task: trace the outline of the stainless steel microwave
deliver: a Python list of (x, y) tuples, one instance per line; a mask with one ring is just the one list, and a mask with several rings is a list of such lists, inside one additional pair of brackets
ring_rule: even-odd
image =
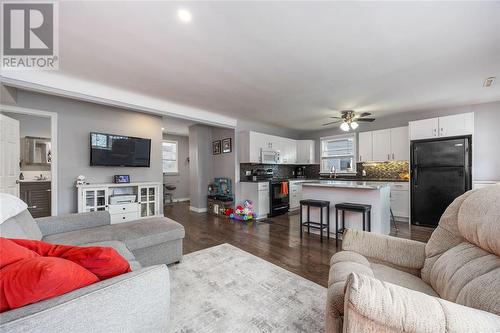
[(280, 163), (280, 153), (278, 150), (268, 149), (261, 149), (261, 155), (260, 160), (262, 164), (276, 164)]

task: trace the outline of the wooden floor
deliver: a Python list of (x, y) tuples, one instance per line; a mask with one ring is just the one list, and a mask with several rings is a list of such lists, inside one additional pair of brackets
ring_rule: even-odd
[[(184, 202), (165, 206), (165, 215), (179, 222), (185, 227), (186, 235), (184, 241), (183, 249), (186, 254), (224, 243), (228, 243), (250, 253), (326, 287), (327, 285), (330, 258), (336, 251), (334, 239), (321, 243), (318, 236), (305, 234), (301, 242), (299, 231), (299, 214), (285, 215), (256, 222), (242, 222), (219, 218), (203, 213), (190, 212), (188, 203)], [(393, 229), (390, 235), (422, 241), (427, 241), (433, 229), (421, 227), (413, 227), (409, 229), (407, 223), (398, 223), (399, 231), (396, 235)]]

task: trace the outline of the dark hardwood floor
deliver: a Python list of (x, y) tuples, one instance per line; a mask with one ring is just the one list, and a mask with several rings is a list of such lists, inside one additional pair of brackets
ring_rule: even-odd
[[(204, 213), (196, 213), (189, 211), (189, 204), (184, 202), (165, 206), (165, 215), (179, 222), (185, 227), (186, 235), (184, 241), (183, 249), (186, 254), (224, 243), (228, 243), (250, 253), (326, 287), (327, 285), (330, 258), (336, 251), (334, 238), (321, 243), (317, 235), (305, 233), (301, 242), (299, 231), (299, 214), (284, 215), (269, 219), (258, 221), (243, 222), (220, 218)], [(427, 241), (433, 229), (421, 227), (413, 227), (409, 229), (407, 223), (398, 223), (399, 231), (396, 235), (393, 229), (390, 235), (422, 241)]]

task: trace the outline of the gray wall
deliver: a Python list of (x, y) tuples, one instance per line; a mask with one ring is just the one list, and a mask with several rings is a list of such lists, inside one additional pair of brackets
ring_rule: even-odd
[[(114, 174), (130, 174), (132, 182), (149, 181), (162, 182), (162, 170), (161, 163), (162, 117), (144, 114), (106, 106), (59, 97), (18, 90), (17, 95), (17, 106), (56, 112), (58, 116), (58, 206), (59, 214), (77, 212), (77, 194), (75, 186), (75, 180), (78, 175), (84, 174), (91, 183), (111, 182)], [(151, 158), (151, 167), (145, 168), (89, 167), (89, 134), (92, 131), (114, 134), (120, 134), (152, 139)]]
[[(194, 125), (189, 127), (189, 151), (190, 161), (189, 165), (190, 175), (190, 206), (200, 209), (205, 209), (207, 206), (206, 197), (209, 183), (213, 182), (215, 177), (222, 177), (231, 179), (233, 186), (233, 192), (235, 192), (235, 183), (237, 176), (238, 169), (236, 163), (236, 155), (234, 143), (235, 135), (234, 129), (221, 128), (202, 125)], [(233, 149), (231, 153), (213, 155), (212, 150), (212, 141), (221, 140), (226, 138), (232, 138)]]
[(189, 156), (189, 138), (186, 136), (173, 135), (167, 134), (163, 134), (163, 140), (178, 141), (178, 165), (179, 171), (177, 175), (163, 175), (164, 183), (168, 184), (172, 184), (176, 186), (176, 190), (172, 191), (174, 199), (183, 199), (191, 197), (189, 192), (190, 188), (190, 174), (188, 158)]
[(190, 206), (200, 209), (203, 209), (207, 207), (206, 198), (208, 185), (213, 175), (212, 142), (212, 134), (211, 127), (203, 125), (194, 125), (189, 127), (189, 151), (190, 161), (189, 165), (190, 175)]
[[(493, 102), (459, 107), (403, 113), (392, 116), (379, 118), (375, 122), (360, 125), (358, 132), (368, 131), (408, 125), (408, 122), (418, 120), (436, 117), (470, 112), (474, 112), (475, 116), (475, 128), (473, 140), (473, 149), (474, 161), (473, 168), (474, 180), (500, 180), (500, 149), (497, 147), (500, 142), (500, 102)], [(344, 133), (336, 126), (333, 128), (317, 131), (304, 132), (300, 134), (300, 139), (311, 139), (316, 140), (316, 158), (319, 162), (320, 147), (319, 138)]]
[(212, 178), (219, 177), (230, 178), (234, 188), (236, 173), (238, 169), (236, 163), (234, 144), (235, 131), (232, 129), (217, 128), (213, 127), (212, 130), (212, 141), (221, 140), (228, 138), (231, 138), (232, 145), (232, 149), (231, 153), (222, 153), (218, 155), (212, 155), (213, 165), (213, 173)]
[(49, 138), (51, 137), (51, 122), (50, 118), (46, 117), (41, 117), (37, 116), (4, 112), (6, 116), (19, 120), (20, 124), (20, 136), (22, 137), (29, 136)]

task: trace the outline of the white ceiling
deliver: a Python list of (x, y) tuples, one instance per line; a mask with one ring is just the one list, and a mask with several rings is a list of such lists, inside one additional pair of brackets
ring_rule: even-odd
[[(218, 2), (116, 2), (68, 1), (60, 3), (60, 70), (57, 74), (100, 84), (234, 117), (267, 122), (295, 129), (317, 129), (335, 110), (350, 109), (372, 112), (376, 117), (394, 113), (500, 100), (500, 2)], [(180, 6), (192, 12), (192, 23), (180, 23), (175, 13)], [(482, 88), (483, 79), (497, 75), (497, 83), (489, 88)]]

